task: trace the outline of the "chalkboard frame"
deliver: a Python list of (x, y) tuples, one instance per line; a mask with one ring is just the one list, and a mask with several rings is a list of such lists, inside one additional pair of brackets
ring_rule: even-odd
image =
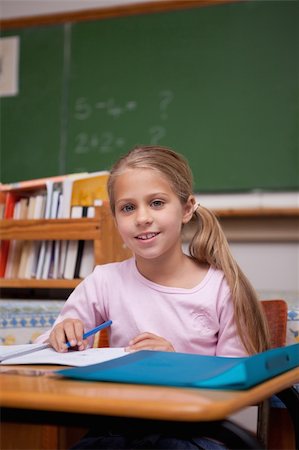
[(150, 1), (137, 4), (122, 4), (88, 9), (84, 9), (77, 11), (70, 11), (59, 13), (53, 13), (29, 16), (19, 17), (4, 19), (0, 19), (0, 29), (5, 30), (27, 27), (46, 25), (63, 24), (63, 23), (96, 20), (126, 16), (153, 13), (158, 13), (168, 11), (202, 7), (231, 3), (240, 3), (242, 0), (168, 0)]

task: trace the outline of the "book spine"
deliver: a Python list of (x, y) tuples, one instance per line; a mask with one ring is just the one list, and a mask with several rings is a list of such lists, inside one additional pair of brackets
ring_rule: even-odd
[[(24, 278), (31, 279), (29, 278), (35, 277), (37, 268), (39, 255), (41, 246), (41, 241), (30, 241), (28, 259), (26, 265), (24, 274)], [(32, 215), (32, 219), (40, 219), (44, 217), (45, 208), (46, 204), (46, 196), (44, 192), (43, 194), (39, 194), (35, 196), (34, 209)]]
[[(67, 279), (74, 279), (75, 272), (75, 268), (78, 251), (78, 247), (79, 241), (75, 240), (71, 240), (68, 245), (66, 259), (64, 274), (64, 278)], [(71, 217), (74, 218), (80, 218), (82, 217), (83, 209), (81, 206), (73, 206), (72, 208)]]
[[(0, 278), (3, 278), (5, 275), (5, 271), (8, 258), (9, 249), (10, 243), (8, 240), (2, 240), (0, 246)], [(6, 196), (5, 203), (4, 219), (9, 219), (13, 218), (15, 204), (17, 200), (17, 196), (14, 194), (10, 192), (8, 192)]]
[[(93, 241), (86, 240), (84, 244), (83, 252), (82, 257), (79, 274), (79, 278), (84, 278), (91, 273), (93, 269), (95, 264), (94, 251), (94, 245)], [(95, 216), (95, 207), (93, 206), (89, 206), (87, 212), (87, 217), (91, 218)]]
[[(74, 278), (79, 278), (80, 269), (82, 261), (83, 251), (84, 251), (85, 241), (83, 240), (79, 240), (78, 245), (78, 249), (75, 267), (74, 274)], [(88, 209), (85, 205), (82, 209), (82, 217), (87, 217), (87, 213)]]

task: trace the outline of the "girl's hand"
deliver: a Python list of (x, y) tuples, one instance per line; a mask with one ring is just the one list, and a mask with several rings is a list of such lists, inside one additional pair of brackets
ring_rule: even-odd
[(129, 346), (125, 350), (129, 352), (143, 350), (150, 350), (174, 352), (174, 348), (170, 342), (163, 338), (152, 333), (145, 332), (137, 336), (129, 342)]
[(68, 347), (66, 346), (66, 342), (70, 342), (72, 348), (77, 346), (77, 350), (83, 350), (88, 346), (88, 341), (83, 339), (84, 327), (82, 321), (77, 319), (66, 319), (55, 326), (51, 333), (50, 332), (49, 341), (50, 345), (58, 352), (68, 352)]

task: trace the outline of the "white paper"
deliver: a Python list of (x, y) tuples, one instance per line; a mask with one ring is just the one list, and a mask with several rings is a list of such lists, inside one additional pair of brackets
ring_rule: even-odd
[(40, 350), (37, 349), (44, 346), (44, 344), (27, 344), (25, 345), (0, 346), (0, 360), (4, 356), (12, 354), (15, 352), (33, 349), (32, 352), (25, 355), (17, 356), (5, 360), (0, 363), (2, 365), (33, 364), (51, 364), (73, 366), (81, 367), (106, 361), (130, 354), (123, 349), (125, 348), (90, 348), (83, 351), (69, 351), (66, 353), (58, 353), (52, 348), (43, 348)]

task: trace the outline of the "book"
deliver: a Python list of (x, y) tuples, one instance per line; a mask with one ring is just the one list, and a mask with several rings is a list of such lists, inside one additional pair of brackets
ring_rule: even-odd
[[(53, 218), (57, 218), (57, 204), (58, 202), (59, 188), (62, 183), (49, 179), (46, 182), (46, 202), (44, 218), (46, 219)], [(48, 246), (48, 241), (42, 241), (38, 258), (37, 266), (35, 276), (38, 280), (42, 277), (44, 264), (46, 255), (46, 251)], [(56, 211), (54, 210), (56, 205)]]
[[(103, 171), (91, 173), (86, 177), (79, 178), (73, 181), (71, 201), (72, 207), (77, 206), (83, 206), (83, 212), (82, 217), (88, 216), (92, 218), (93, 210), (90, 210), (88, 215), (88, 209), (93, 207), (96, 203), (106, 201), (108, 200), (107, 182), (109, 177), (109, 172), (105, 170)], [(85, 278), (88, 274), (92, 272), (94, 265), (94, 252), (93, 243), (89, 241), (79, 241), (76, 265), (75, 264), (74, 278)]]
[[(62, 186), (62, 194), (61, 201), (59, 209), (59, 218), (71, 218), (71, 201), (73, 182), (77, 179), (88, 176), (87, 172), (83, 173), (79, 173), (68, 177), (63, 181)], [(67, 255), (68, 241), (62, 240), (59, 245), (60, 249), (59, 263), (58, 272), (58, 277), (63, 279), (65, 269), (66, 259)]]
[[(7, 259), (5, 270), (4, 278), (12, 278), (14, 254), (15, 256), (15, 254), (18, 241), (16, 240), (11, 240), (9, 244), (8, 254)], [(21, 213), (21, 199), (20, 199), (16, 201), (14, 208), (13, 215), (13, 219), (15, 220), (20, 219)]]
[[(94, 249), (94, 242), (89, 240), (85, 240), (84, 244), (79, 272), (78, 276), (83, 279), (84, 278), (92, 272), (95, 264)], [(87, 208), (87, 217), (91, 218), (95, 216), (95, 207), (91, 206)]]
[(14, 208), (17, 201), (20, 197), (19, 195), (14, 192), (10, 192), (6, 194), (5, 202), (4, 219), (8, 219), (13, 218)]
[(90, 348), (82, 351), (70, 350), (65, 353), (59, 353), (47, 344), (26, 344), (22, 345), (0, 346), (0, 365), (7, 365), (40, 364), (50, 364), (71, 366), (82, 367), (87, 365), (91, 365), (117, 358), (123, 357), (129, 354), (122, 348)]
[[(25, 276), (28, 261), (29, 261), (31, 250), (32, 252), (32, 241), (25, 240), (22, 249), (18, 272), (18, 278), (24, 278)], [(32, 195), (31, 197), (30, 195), (28, 202), (27, 219), (33, 219), (34, 217), (35, 206), (36, 200), (36, 196)]]
[[(41, 245), (41, 241), (30, 241), (29, 246), (29, 253), (24, 272), (24, 278), (29, 278), (35, 277), (38, 263), (38, 259), (40, 251)], [(46, 197), (45, 192), (41, 193), (37, 193), (35, 196), (34, 209), (32, 213), (32, 219), (40, 219), (44, 217), (46, 204)]]
[[(50, 258), (50, 265), (48, 273), (48, 278), (57, 278), (57, 271), (55, 271), (55, 264), (57, 264), (56, 259), (59, 254), (60, 250), (60, 241), (58, 240), (54, 240), (56, 241), (52, 241), (52, 250)], [(59, 199), (61, 194), (60, 190), (56, 189), (53, 191), (53, 195), (52, 202), (50, 216), (52, 218), (58, 218)]]
[[(49, 279), (47, 278), (53, 277), (53, 270), (54, 260), (55, 246), (59, 247), (58, 241), (44, 241), (41, 249), (41, 253), (39, 258), (38, 267), (36, 278)], [(47, 219), (54, 219), (58, 217), (58, 213), (59, 201), (61, 186), (56, 183), (51, 189), (51, 199), (48, 211), (47, 212)]]
[(46, 250), (44, 263), (42, 271), (42, 275), (41, 278), (44, 279), (49, 279), (50, 277), (51, 264), (54, 257), (55, 245), (55, 241), (47, 241), (46, 244)]
[[(5, 273), (5, 278), (9, 278), (12, 279), (17, 278), (24, 241), (22, 240), (11, 240), (9, 250), (7, 263)], [(23, 197), (15, 204), (20, 207), (15, 208), (14, 215), (14, 219), (18, 220), (18, 219), (22, 220), (27, 218), (28, 206), (28, 201), (29, 201), (28, 197)]]
[(95, 202), (99, 199), (103, 201), (108, 200), (107, 183), (109, 176), (109, 171), (101, 171), (88, 174), (88, 176), (77, 179), (73, 181), (71, 200), (71, 205), (87, 206), (93, 206)]
[(56, 373), (68, 378), (93, 381), (100, 381), (181, 387), (195, 388), (245, 390), (294, 368), (299, 366), (299, 343), (292, 345), (273, 349), (248, 357), (230, 357), (210, 356), (182, 353), (145, 350), (131, 353), (124, 359), (120, 358), (86, 367), (61, 370)]
[[(5, 199), (4, 214), (4, 219), (13, 219), (15, 205), (19, 197), (19, 196), (12, 192), (8, 192)], [(10, 244), (10, 240), (2, 240), (0, 244), (0, 277), (4, 277), (5, 275), (6, 266), (8, 258)], [(1, 188), (2, 190), (2, 185)]]
[[(61, 242), (60, 240), (56, 240), (55, 242), (54, 251), (53, 272), (52, 276), (54, 280), (55, 279), (62, 278), (62, 274), (59, 273), (60, 263), (61, 246)], [(61, 207), (62, 198), (62, 194), (63, 193), (59, 192), (57, 202), (57, 213), (56, 217), (59, 218), (61, 217), (60, 209)]]
[(0, 186), (0, 220), (3, 220), (4, 218), (5, 208), (5, 204), (6, 196), (1, 190), (1, 183)]
[[(75, 274), (76, 262), (78, 253), (79, 243), (80, 241), (76, 240), (72, 240), (68, 242), (65, 265), (63, 276), (66, 279), (74, 279)], [(72, 207), (71, 216), (73, 218), (81, 218), (82, 216), (83, 211), (83, 207), (81, 206), (74, 206)]]
[[(74, 278), (79, 278), (80, 269), (82, 261), (83, 254), (85, 245), (85, 241), (83, 240), (79, 240), (78, 243), (77, 255), (75, 264), (74, 273)], [(82, 208), (82, 217), (87, 217), (88, 209), (88, 207), (84, 206)]]

